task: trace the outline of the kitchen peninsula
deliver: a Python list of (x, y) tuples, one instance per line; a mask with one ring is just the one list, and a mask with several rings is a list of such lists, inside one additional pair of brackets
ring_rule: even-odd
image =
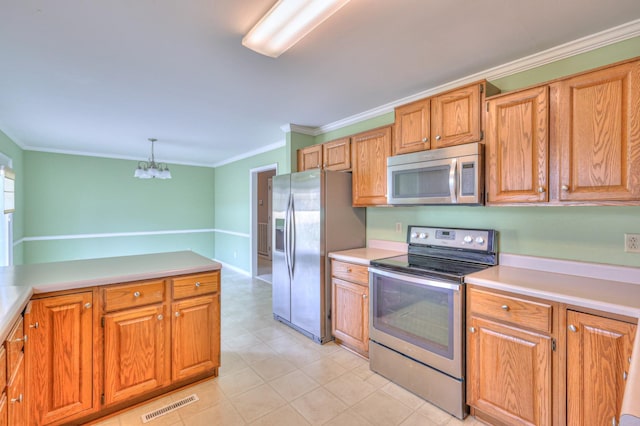
[(217, 375), (220, 364), (220, 264), (192, 252), (176, 252), (35, 264), (0, 268), (0, 336), (6, 343), (0, 350), (0, 374), (0, 385), (0, 415), (11, 424), (54, 424), (91, 420), (204, 378)]

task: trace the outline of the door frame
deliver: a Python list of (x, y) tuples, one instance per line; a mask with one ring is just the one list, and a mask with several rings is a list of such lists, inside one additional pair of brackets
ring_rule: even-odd
[(276, 176), (278, 173), (278, 163), (273, 163), (271, 164), (250, 169), (250, 222), (250, 245), (249, 249), (250, 267), (250, 276), (255, 279), (258, 268), (258, 256), (257, 251), (258, 247), (258, 243), (257, 239), (258, 235), (258, 205), (257, 201), (258, 181), (258, 173), (275, 169)]

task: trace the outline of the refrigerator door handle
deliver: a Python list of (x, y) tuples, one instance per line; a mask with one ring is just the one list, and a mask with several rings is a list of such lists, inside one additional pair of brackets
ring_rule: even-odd
[(291, 219), (290, 230), (291, 237), (290, 252), (290, 262), (291, 276), (292, 280), (295, 273), (295, 269), (296, 241), (295, 213), (295, 207), (293, 195), (291, 197), (291, 204), (290, 215)]
[(292, 277), (291, 272), (289, 256), (290, 249), (289, 244), (290, 246), (290, 213), (291, 199), (291, 195), (289, 195), (285, 216), (284, 233), (284, 253), (285, 261), (290, 281)]

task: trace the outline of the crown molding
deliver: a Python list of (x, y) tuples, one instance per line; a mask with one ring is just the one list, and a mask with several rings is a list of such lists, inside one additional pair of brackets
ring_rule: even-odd
[(640, 35), (640, 18), (621, 25), (527, 56), (444, 84), (388, 103), (369, 110), (313, 129), (314, 136), (332, 131), (394, 111), (395, 107), (434, 95), (476, 81), (484, 79), (489, 80), (494, 80), (528, 70), (622, 41), (635, 37)]
[(297, 132), (296, 133), (308, 135), (312, 136), (316, 136), (318, 134), (317, 131), (318, 128), (316, 127), (303, 126), (290, 123), (280, 126), (280, 129), (285, 133)]
[(214, 164), (210, 166), (215, 168), (247, 158), (266, 152), (282, 147), (286, 145), (286, 141), (282, 140), (274, 143), (245, 153), (222, 161)]

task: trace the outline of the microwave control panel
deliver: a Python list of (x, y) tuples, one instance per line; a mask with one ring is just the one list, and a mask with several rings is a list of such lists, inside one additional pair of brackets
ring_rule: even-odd
[(495, 232), (491, 230), (453, 228), (436, 228), (417, 226), (409, 226), (407, 240), (410, 245), (422, 245), (472, 250), (493, 251), (494, 238)]

